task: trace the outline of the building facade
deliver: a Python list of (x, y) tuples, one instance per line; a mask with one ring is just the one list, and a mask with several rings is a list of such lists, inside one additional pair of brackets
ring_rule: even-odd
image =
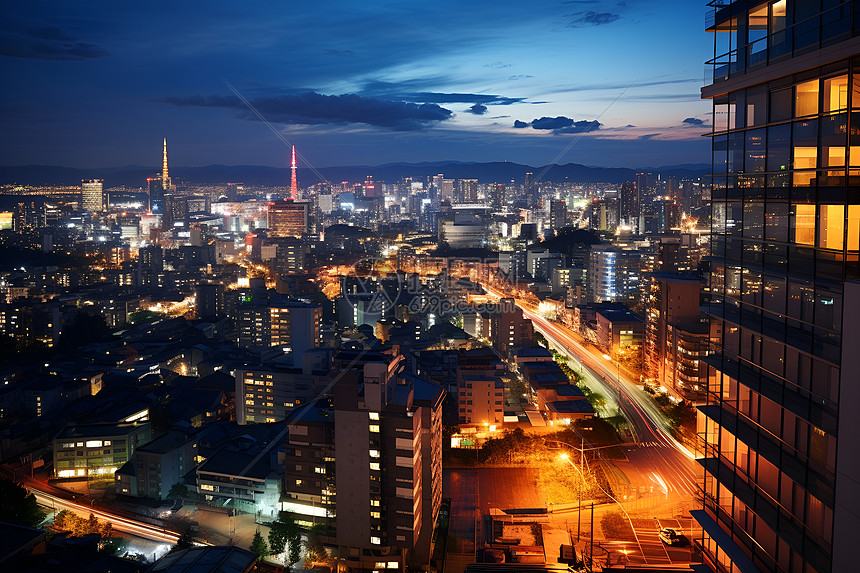
[(693, 514), (705, 532), (700, 542), (706, 562), (716, 571), (838, 572), (856, 569), (856, 533), (860, 528), (860, 439), (854, 421), (860, 398), (856, 377), (860, 362), (860, 260), (860, 24), (858, 3), (783, 0), (766, 2), (715, 1), (709, 31), (714, 33), (713, 77), (701, 94), (713, 102), (713, 155), (709, 313), (711, 343), (707, 404), (699, 407), (700, 463), (703, 467), (703, 506)]

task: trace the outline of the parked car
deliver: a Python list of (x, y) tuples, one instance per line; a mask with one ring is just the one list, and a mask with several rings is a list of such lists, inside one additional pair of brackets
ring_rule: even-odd
[(669, 528), (663, 528), (659, 533), (659, 537), (662, 542), (667, 545), (672, 546), (679, 546), (684, 544), (687, 539), (685, 537), (677, 533), (675, 529)]

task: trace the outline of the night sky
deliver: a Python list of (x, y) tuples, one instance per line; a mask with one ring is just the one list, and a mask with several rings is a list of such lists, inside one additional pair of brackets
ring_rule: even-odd
[(708, 104), (698, 99), (711, 42), (704, 30), (704, 3), (669, 0), (606, 2), (598, 0), (497, 0), (257, 2), (27, 2), (4, 0), (0, 31), (2, 165), (42, 164), (86, 168), (132, 165), (159, 167), (162, 137), (167, 137), (171, 165), (186, 167), (215, 163), (288, 166), (289, 149), (244, 102), (251, 104), (313, 167), (432, 161), (510, 161), (534, 165), (575, 162), (588, 165), (638, 167), (708, 162)]

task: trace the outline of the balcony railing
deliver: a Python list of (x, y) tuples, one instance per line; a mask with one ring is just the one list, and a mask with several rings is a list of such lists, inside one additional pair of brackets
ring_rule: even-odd
[[(779, 60), (813, 51), (822, 47), (848, 38), (856, 34), (858, 27), (855, 23), (858, 15), (853, 7), (855, 3), (846, 3), (831, 8), (765, 36), (754, 40), (725, 53), (717, 55), (705, 64), (705, 84), (727, 79)], [(716, 0), (707, 5), (714, 6), (714, 10), (707, 13), (711, 16), (707, 20), (713, 20), (718, 9), (732, 4), (727, 0)], [(716, 31), (717, 34), (726, 33), (737, 35), (738, 29), (728, 31)], [(707, 28), (713, 26), (715, 22), (709, 21)]]

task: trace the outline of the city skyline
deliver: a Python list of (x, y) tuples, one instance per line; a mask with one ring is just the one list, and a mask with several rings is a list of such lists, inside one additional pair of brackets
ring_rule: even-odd
[[(83, 168), (149, 164), (152, 141), (171, 140), (172, 163), (183, 168), (214, 163), (289, 166), (289, 142), (300, 149), (299, 163), (318, 167), (428, 161), (510, 161), (538, 165), (556, 162), (628, 167), (707, 162), (708, 107), (699, 98), (702, 55), (710, 45), (695, 27), (682, 24), (700, 19), (699, 6), (641, 5), (598, 1), (496, 6), (480, 2), (456, 8), (445, 3), (417, 6), (343, 5), (331, 10), (298, 5), (288, 14), (261, 6), (218, 6), (202, 14), (187, 8), (164, 15), (156, 8), (90, 7), (73, 13), (61, 5), (44, 12), (18, 6), (3, 26), (0, 58), (13, 90), (4, 94), (5, 165), (42, 164)], [(260, 121), (251, 106), (278, 131), (284, 143)], [(669, 26), (674, 34), (654, 34), (658, 27)]]

